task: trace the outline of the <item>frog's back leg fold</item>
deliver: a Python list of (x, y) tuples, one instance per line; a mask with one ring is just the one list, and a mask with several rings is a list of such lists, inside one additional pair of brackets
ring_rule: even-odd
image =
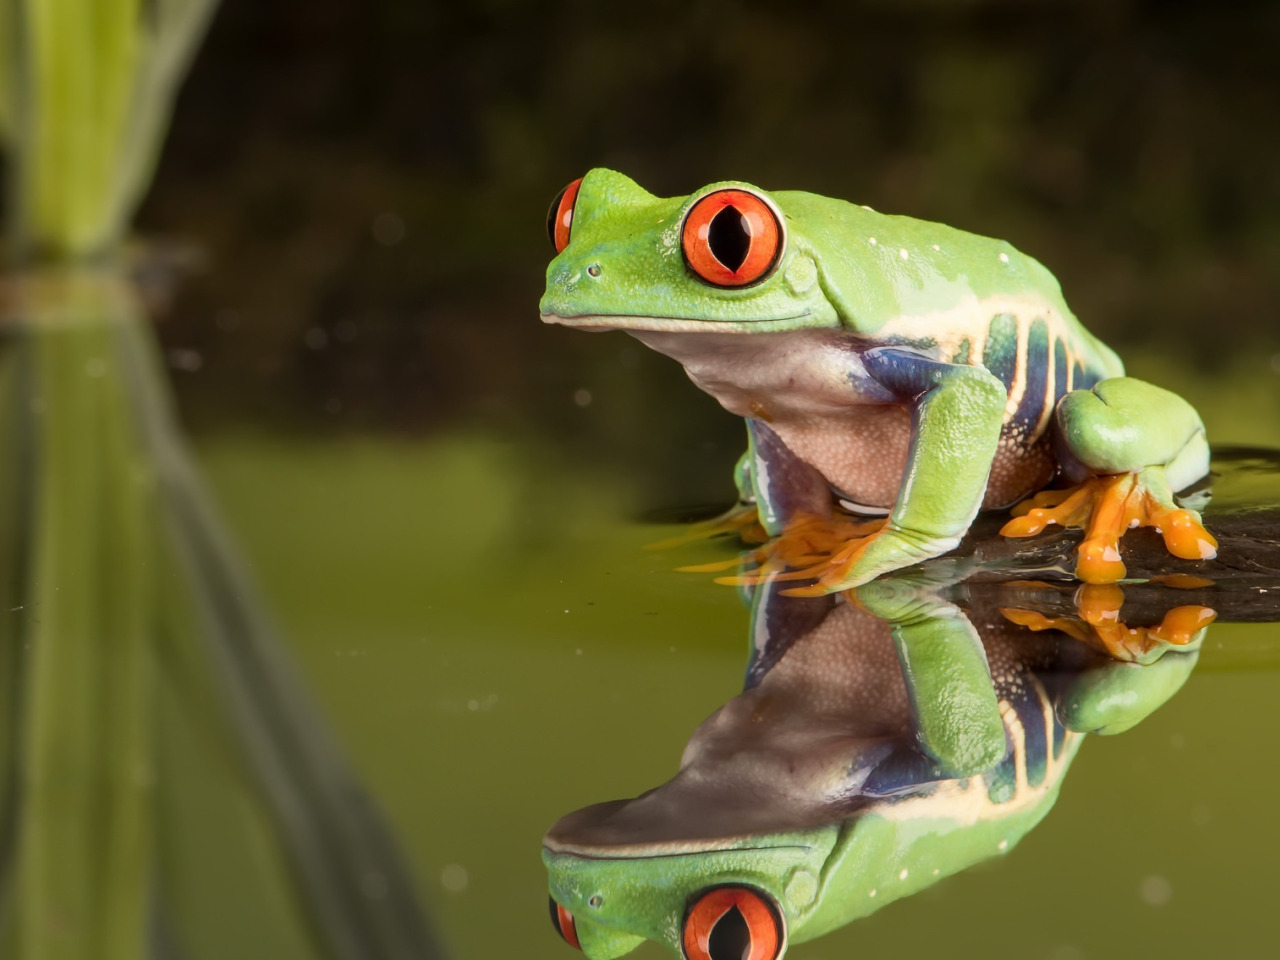
[(1206, 475), (1209, 469), (1209, 450), (1202, 421), (1193, 407), (1177, 394), (1135, 378), (1119, 377), (1101, 381), (1091, 389), (1073, 391), (1063, 396), (1055, 409), (1055, 440), (1062, 473), (1076, 483), (1093, 476), (1133, 472), (1156, 466), (1163, 468), (1170, 487), (1177, 492)]

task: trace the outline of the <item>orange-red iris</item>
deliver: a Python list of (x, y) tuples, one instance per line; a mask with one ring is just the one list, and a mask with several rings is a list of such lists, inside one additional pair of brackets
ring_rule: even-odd
[(569, 243), (574, 210), (582, 178), (578, 178), (566, 186), (552, 203), (548, 216), (548, 231), (557, 253), (562, 252)]
[(576, 924), (571, 912), (551, 898), (550, 904), (552, 921), (562, 938), (572, 947), (581, 950), (581, 946), (577, 935)]
[(686, 216), (682, 232), (682, 248), (687, 265), (701, 280), (714, 285), (728, 287), (746, 286), (764, 279), (778, 262), (781, 246), (781, 229), (776, 215), (770, 205), (756, 194), (743, 190), (727, 188), (705, 195), (695, 203)]
[[(726, 937), (725, 946), (733, 951), (736, 960), (775, 960), (783, 946), (783, 933), (778, 915), (759, 892), (746, 887), (726, 886), (711, 889), (700, 897), (688, 911), (683, 931), (683, 948), (687, 960), (726, 960), (716, 954), (717, 924), (728, 923), (740, 926), (745, 924), (745, 931), (739, 930)], [(740, 917), (728, 916), (736, 910)]]

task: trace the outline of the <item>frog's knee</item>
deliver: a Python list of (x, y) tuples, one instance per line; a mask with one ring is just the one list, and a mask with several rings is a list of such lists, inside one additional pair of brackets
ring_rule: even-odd
[(1176, 394), (1140, 380), (1122, 377), (1102, 381), (1089, 390), (1071, 391), (1060, 400), (1055, 411), (1060, 464), (1070, 479), (1079, 480), (1091, 475), (1130, 472), (1153, 466), (1165, 466), (1173, 489), (1178, 490), (1204, 475), (1208, 469), (1208, 448), (1201, 419), (1191, 405)]

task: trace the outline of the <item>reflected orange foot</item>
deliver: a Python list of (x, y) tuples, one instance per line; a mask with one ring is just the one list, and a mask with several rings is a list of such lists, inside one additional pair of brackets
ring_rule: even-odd
[(1150, 627), (1130, 627), (1120, 620), (1119, 615), (1124, 596), (1122, 588), (1113, 584), (1085, 584), (1076, 595), (1077, 617), (1047, 617), (1037, 612), (1023, 609), (1002, 609), (1001, 614), (1010, 621), (1036, 631), (1056, 629), (1119, 660), (1140, 661), (1163, 645), (1185, 646), (1216, 618), (1216, 611), (1208, 606), (1190, 605), (1175, 607), (1166, 612), (1159, 625)]
[(1119, 551), (1119, 540), (1128, 529), (1139, 526), (1155, 527), (1161, 534), (1168, 552), (1183, 559), (1208, 559), (1216, 556), (1217, 542), (1204, 527), (1196, 513), (1163, 502), (1142, 483), (1136, 473), (1092, 477), (1071, 490), (1042, 491), (1013, 508), (1014, 517), (999, 532), (1004, 536), (1014, 538), (1036, 535), (1050, 524), (1086, 528), (1086, 536), (1077, 551), (1076, 576), (1091, 585), (1114, 583), (1124, 577), (1126, 570)]
[(752, 568), (736, 575), (717, 578), (716, 582), (729, 585), (757, 585), (770, 579), (785, 580), (819, 579), (819, 586), (813, 589), (816, 594), (826, 593), (856, 561), (861, 552), (887, 522), (883, 517), (857, 523), (846, 517), (821, 518), (806, 516), (794, 520), (775, 538), (733, 560), (680, 569), (693, 572), (718, 572), (738, 565)]

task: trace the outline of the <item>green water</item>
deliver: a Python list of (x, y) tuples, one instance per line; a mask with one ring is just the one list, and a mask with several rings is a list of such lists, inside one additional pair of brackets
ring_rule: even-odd
[[(439, 925), (459, 957), (573, 956), (548, 927), (539, 840), (561, 814), (600, 800), (634, 796), (673, 775), (686, 739), (701, 720), (739, 690), (746, 657), (746, 612), (734, 591), (671, 568), (718, 552), (705, 544), (672, 556), (643, 549), (674, 529), (634, 522), (621, 478), (553, 471), (558, 457), (476, 432), (423, 444), (361, 438), (324, 441), (222, 435), (199, 445), (200, 458), (286, 633), (304, 676), (366, 783), (385, 806)], [(1015, 851), (810, 944), (794, 947), (796, 957), (838, 957), (867, 952), (926, 957), (942, 942), (961, 956), (1118, 957), (1149, 951), (1174, 956), (1265, 956), (1271, 948), (1269, 881), (1275, 847), (1269, 743), (1280, 731), (1274, 705), (1280, 682), (1280, 628), (1272, 623), (1211, 626), (1199, 666), (1183, 690), (1138, 728), (1117, 738), (1088, 738), (1054, 809)], [(666, 955), (650, 943), (637, 956)]]

